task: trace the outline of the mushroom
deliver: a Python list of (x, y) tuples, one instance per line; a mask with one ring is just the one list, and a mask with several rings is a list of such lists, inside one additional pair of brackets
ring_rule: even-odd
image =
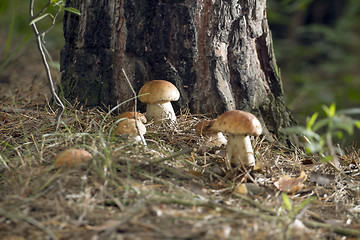
[(143, 136), (146, 132), (146, 128), (144, 124), (139, 120), (135, 119), (130, 119), (126, 118), (126, 119), (121, 120), (118, 125), (116, 131), (117, 134), (121, 135), (125, 135), (129, 136), (130, 139), (135, 141), (136, 142), (142, 142), (145, 146), (146, 142)]
[[(125, 112), (121, 113), (121, 114), (117, 116), (117, 119), (127, 118), (130, 119), (135, 119), (135, 112)], [(136, 112), (136, 119), (140, 120), (141, 122), (145, 124), (147, 121), (146, 116), (139, 112)]]
[(176, 116), (170, 101), (177, 101), (180, 96), (178, 89), (171, 83), (167, 81), (163, 80), (154, 80), (149, 82), (148, 82), (140, 89), (139, 94), (139, 100), (142, 102), (147, 104), (147, 118), (150, 120), (154, 120), (154, 122), (161, 122), (167, 119), (171, 122), (176, 122)]
[(234, 110), (226, 112), (219, 116), (213, 126), (216, 131), (220, 131), (225, 133), (229, 133), (228, 139), (227, 150), (227, 158), (226, 163), (228, 168), (231, 169), (231, 164), (236, 165), (234, 166), (241, 165), (251, 167), (255, 167), (255, 158), (250, 139), (250, 135), (259, 136), (262, 132), (262, 127), (259, 121), (253, 114), (246, 112), (238, 110)]
[(216, 120), (204, 120), (200, 122), (195, 126), (195, 134), (198, 136), (206, 136), (209, 138), (209, 142), (213, 143), (216, 146), (220, 146), (225, 145), (227, 144), (227, 140), (222, 133), (213, 129), (213, 124), (214, 124)]
[(72, 148), (65, 150), (60, 153), (55, 157), (55, 161), (54, 162), (56, 167), (60, 167), (62, 166), (69, 167), (73, 167), (77, 166), (86, 161), (92, 158), (92, 155), (87, 151), (83, 149), (79, 149)]

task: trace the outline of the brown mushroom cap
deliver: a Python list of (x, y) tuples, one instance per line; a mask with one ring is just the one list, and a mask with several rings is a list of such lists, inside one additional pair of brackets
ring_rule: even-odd
[[(117, 116), (117, 119), (126, 118), (131, 119), (135, 119), (135, 112), (125, 112), (121, 113), (121, 114)], [(142, 122), (142, 123), (146, 123), (147, 121), (146, 116), (139, 112), (136, 112), (136, 118)]]
[(139, 96), (139, 100), (144, 103), (150, 104), (163, 103), (171, 101), (176, 101), (180, 98), (180, 94), (177, 88), (171, 83), (167, 81), (163, 80), (155, 80), (145, 83), (141, 89), (140, 88), (139, 95), (141, 95), (146, 93), (150, 93), (142, 96)]
[(73, 167), (81, 164), (81, 163), (86, 161), (93, 157), (92, 156), (88, 151), (87, 151), (83, 149), (77, 149), (72, 148), (65, 150), (58, 154), (55, 158), (55, 166), (59, 167), (62, 166), (69, 167)]
[(217, 133), (219, 131), (215, 131), (212, 127), (216, 120), (204, 120), (195, 125), (195, 134), (198, 136), (205, 135), (213, 133)]
[(236, 135), (252, 135), (257, 136), (262, 133), (262, 127), (259, 121), (253, 114), (239, 110), (235, 110), (226, 112), (219, 116), (212, 128), (218, 131), (224, 132)]
[[(146, 128), (144, 124), (141, 121), (133, 119), (125, 119), (121, 121), (120, 121), (117, 127), (116, 132), (118, 134), (139, 135), (138, 134), (144, 135), (146, 132)], [(136, 123), (139, 129), (139, 134), (136, 127)]]

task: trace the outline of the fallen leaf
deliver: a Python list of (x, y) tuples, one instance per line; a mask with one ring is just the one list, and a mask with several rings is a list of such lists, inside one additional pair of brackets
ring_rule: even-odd
[(264, 166), (263, 162), (257, 161), (256, 161), (253, 171), (262, 173), (265, 172), (264, 167)]
[(306, 172), (302, 171), (299, 177), (295, 178), (290, 177), (289, 175), (285, 175), (279, 178), (274, 184), (279, 190), (284, 191), (289, 193), (293, 193), (298, 191), (305, 187), (305, 186), (303, 183), (307, 178)]
[(247, 188), (245, 184), (241, 184), (237, 187), (236, 187), (235, 191), (236, 193), (246, 195), (248, 192)]

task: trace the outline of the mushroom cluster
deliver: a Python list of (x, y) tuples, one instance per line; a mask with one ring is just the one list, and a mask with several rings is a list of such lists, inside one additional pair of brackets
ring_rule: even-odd
[(146, 133), (146, 128), (144, 124), (147, 122), (147, 119), (152, 120), (157, 124), (166, 121), (172, 123), (176, 122), (176, 116), (170, 101), (174, 101), (179, 100), (180, 94), (177, 88), (171, 83), (167, 81), (163, 80), (153, 80), (143, 85), (138, 94), (140, 101), (147, 104), (146, 116), (139, 112), (126, 112), (122, 113), (117, 117), (118, 121), (118, 125), (115, 132), (119, 135), (124, 136), (130, 140), (142, 143), (146, 146), (146, 142), (143, 135)]
[[(255, 157), (251, 143), (250, 136), (259, 136), (262, 132), (262, 127), (260, 122), (253, 114), (239, 110), (233, 110), (221, 114), (217, 119), (200, 121), (195, 127), (195, 132), (197, 136), (203, 136), (208, 142), (217, 147), (226, 146), (226, 164), (228, 169), (239, 166), (248, 167), (255, 167)], [(126, 134), (136, 141), (141, 141), (146, 144), (143, 136), (146, 132), (146, 128), (144, 124), (147, 118), (157, 124), (165, 122), (176, 123), (176, 116), (172, 106), (171, 101), (177, 101), (180, 96), (178, 89), (170, 82), (163, 80), (152, 80), (143, 85), (138, 94), (141, 102), (147, 104), (146, 113), (146, 117), (142, 113), (127, 112), (118, 116), (118, 119), (124, 118), (118, 125), (116, 132), (119, 134)], [(227, 133), (228, 139), (222, 134)]]
[[(260, 122), (253, 114), (239, 110), (233, 110), (221, 114), (217, 119), (200, 121), (195, 127), (195, 132), (197, 136), (201, 136), (214, 146), (219, 147), (226, 145), (226, 165), (229, 170), (233, 167), (243, 166), (251, 168), (255, 166), (255, 157), (251, 142), (250, 136), (259, 136), (262, 132), (262, 127)], [(116, 133), (125, 136), (131, 140), (142, 143), (146, 145), (144, 137), (146, 130), (145, 124), (148, 120), (153, 120), (155, 124), (161, 123), (165, 121), (172, 123), (176, 123), (176, 116), (170, 101), (177, 101), (180, 96), (178, 89), (170, 82), (163, 80), (152, 80), (143, 85), (138, 94), (141, 102), (147, 104), (146, 112), (146, 116), (139, 112), (124, 112), (117, 117), (118, 125), (116, 129)], [(59, 154), (56, 158), (56, 165), (59, 166), (63, 165), (68, 166), (78, 164), (91, 158), (91, 154), (81, 149), (71, 149)], [(222, 134), (227, 132), (228, 139)]]

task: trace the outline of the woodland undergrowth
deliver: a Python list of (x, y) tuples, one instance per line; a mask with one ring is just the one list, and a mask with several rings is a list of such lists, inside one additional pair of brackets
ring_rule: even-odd
[[(179, 114), (177, 126), (157, 126), (148, 122), (145, 137), (148, 145), (135, 144), (115, 134), (116, 115), (100, 109), (85, 109), (77, 107), (67, 107), (58, 130), (55, 134), (52, 127), (56, 114), (49, 106), (41, 108), (28, 108), (2, 105), (0, 109), (0, 235), (7, 239), (46, 239), (89, 239), (95, 237), (103, 239), (246, 239), (263, 239), (267, 237), (274, 239), (340, 239), (344, 236), (359, 237), (360, 194), (359, 179), (360, 150), (355, 147), (346, 150), (342, 156), (338, 156), (341, 172), (322, 162), (317, 154), (308, 154), (301, 148), (284, 146), (276, 142), (271, 143), (262, 137), (252, 139), (255, 150), (257, 165), (252, 172), (236, 169), (228, 171), (224, 165), (225, 149), (211, 146), (206, 138), (195, 135), (194, 126), (206, 115), (192, 115), (186, 111)], [(54, 158), (60, 151), (73, 147), (87, 149), (94, 157), (79, 167), (69, 168), (54, 167)]]

